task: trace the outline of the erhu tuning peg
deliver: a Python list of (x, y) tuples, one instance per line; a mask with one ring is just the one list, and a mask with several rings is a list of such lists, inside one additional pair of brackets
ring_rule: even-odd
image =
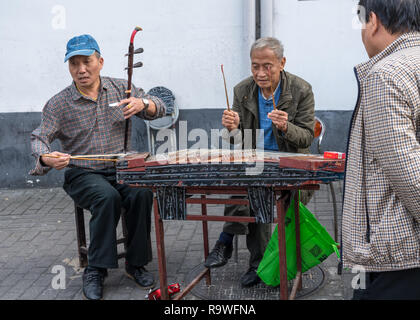
[[(133, 66), (133, 68), (136, 68), (144, 66), (143, 65), (143, 63), (141, 62), (137, 62), (139, 63), (135, 63)], [(128, 67), (127, 67), (123, 70), (128, 70)]]
[[(133, 54), (137, 54), (145, 52), (144, 51), (144, 49), (143, 48), (139, 48), (135, 50), (134, 49)], [(128, 53), (124, 55), (126, 56), (130, 55), (128, 54)]]

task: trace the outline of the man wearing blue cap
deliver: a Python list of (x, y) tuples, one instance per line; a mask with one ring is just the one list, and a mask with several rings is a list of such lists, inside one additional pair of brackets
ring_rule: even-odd
[[(64, 61), (68, 63), (73, 83), (49, 100), (43, 109), (41, 125), (31, 134), (32, 153), (37, 160), (36, 166), (30, 173), (34, 175), (43, 175), (53, 168), (59, 170), (66, 168), (63, 188), (79, 206), (90, 211), (92, 215), (89, 223), (90, 241), (88, 252), (88, 265), (83, 274), (83, 296), (88, 299), (102, 299), (104, 277), (107, 275), (107, 268), (118, 268), (116, 237), (116, 228), (120, 217), (122, 206), (125, 210), (128, 233), (126, 259), (126, 274), (143, 288), (151, 287), (154, 282), (153, 275), (143, 267), (151, 260), (150, 240), (152, 197), (151, 190), (136, 189), (117, 183), (115, 168), (112, 162), (79, 160), (70, 159), (70, 155), (112, 154), (124, 152), (125, 126), (126, 120), (135, 115), (143, 119), (150, 120), (162, 117), (165, 113), (165, 105), (159, 98), (145, 94), (143, 90), (132, 86), (131, 97), (126, 100), (127, 80), (99, 76), (104, 63), (98, 44), (91, 35), (83, 35), (72, 38), (67, 44), (67, 50)], [(51, 151), (51, 143), (58, 138), (62, 145), (63, 152)], [(131, 120), (128, 129), (131, 133)]]

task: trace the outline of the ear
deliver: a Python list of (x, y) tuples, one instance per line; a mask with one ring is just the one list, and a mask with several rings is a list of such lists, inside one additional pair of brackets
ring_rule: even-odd
[(99, 62), (102, 70), (104, 63), (104, 58), (102, 56), (99, 58)]
[(286, 63), (286, 57), (283, 57), (280, 62), (281, 71), (283, 71)]
[(370, 15), (368, 24), (370, 24), (370, 32), (372, 36), (377, 35), (375, 34), (379, 31), (380, 25), (380, 21), (376, 14), (373, 12), (371, 12)]

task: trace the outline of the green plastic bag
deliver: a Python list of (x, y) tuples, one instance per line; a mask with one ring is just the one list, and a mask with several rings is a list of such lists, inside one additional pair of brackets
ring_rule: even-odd
[[(302, 273), (319, 264), (334, 252), (339, 256), (337, 244), (322, 225), (316, 219), (310, 211), (300, 202), (299, 212), (300, 222), (301, 251), (302, 263)], [(276, 226), (257, 271), (258, 276), (262, 279), (264, 283), (270, 286), (276, 286), (280, 285), (279, 264), (278, 231)], [(294, 279), (297, 273), (296, 258), (295, 214), (294, 213), (294, 201), (290, 201), (292, 202), (287, 211), (285, 219), (286, 251), (287, 275), (288, 280)]]

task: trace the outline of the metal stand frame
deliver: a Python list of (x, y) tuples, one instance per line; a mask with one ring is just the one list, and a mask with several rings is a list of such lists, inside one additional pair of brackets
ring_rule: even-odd
[[(298, 290), (302, 289), (302, 267), (301, 256), (299, 206), (298, 190), (318, 190), (320, 185), (306, 185), (298, 187), (274, 187), (273, 189), (277, 211), (277, 216), (273, 222), (278, 224), (279, 258), (280, 288), (280, 293), (279, 297), (281, 300), (294, 299)], [(208, 199), (205, 195), (216, 194), (247, 195), (247, 187), (185, 187), (186, 194), (191, 195), (200, 194), (201, 198), (189, 198), (185, 201), (190, 204), (201, 204), (201, 215), (186, 215), (185, 220), (196, 221), (202, 221), (203, 233), (204, 255), (205, 260), (209, 254), (208, 231), (208, 221), (254, 222), (256, 222), (256, 217), (222, 216), (211, 216), (207, 214), (207, 204), (232, 204), (249, 205), (248, 199)], [(296, 245), (297, 273), (291, 292), (290, 296), (288, 296), (287, 269), (286, 258), (285, 221), (286, 210), (285, 205), (288, 195), (282, 196), (282, 191), (287, 190), (292, 191), (292, 197), (295, 204)], [(169, 300), (167, 278), (163, 220), (161, 218), (157, 197), (155, 195), (154, 200), (154, 213), (159, 272), (161, 300)], [(211, 285), (211, 274), (210, 269), (205, 268), (184, 290), (173, 299), (179, 300), (186, 296), (192, 289), (204, 277), (206, 277), (206, 284)], [(153, 188), (155, 193), (157, 188)]]

